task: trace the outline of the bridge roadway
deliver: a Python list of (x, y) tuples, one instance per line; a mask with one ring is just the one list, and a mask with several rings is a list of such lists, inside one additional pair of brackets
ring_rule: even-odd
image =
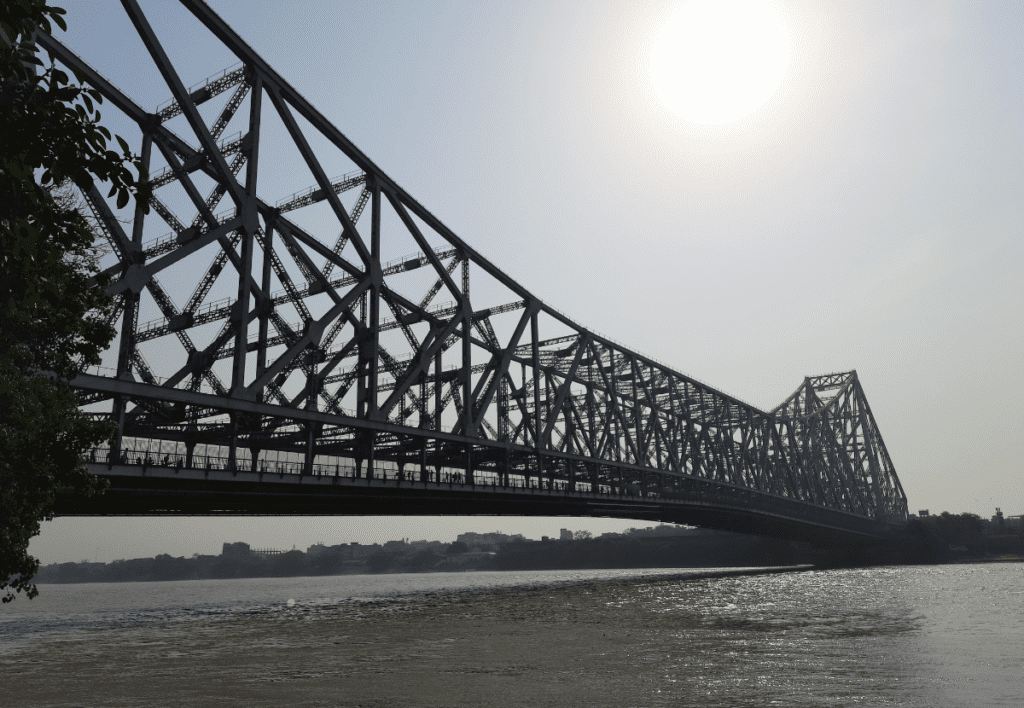
[(467, 482), (463, 474), (447, 473), (439, 483), (383, 470), (371, 479), (358, 476), (353, 468), (318, 467), (312, 476), (286, 466), (270, 471), (246, 471), (212, 467), (197, 469), (181, 467), (181, 460), (139, 461), (143, 464), (89, 463), (89, 469), (111, 485), (104, 494), (91, 497), (59, 495), (55, 513), (61, 516), (228, 515), (413, 515), (477, 515), (605, 517), (683, 524), (830, 545), (851, 545), (886, 536), (889, 527), (858, 515), (728, 484), (696, 479), (685, 493), (658, 493), (606, 487), (597, 492), (547, 480), (513, 481), (505, 486), (496, 480)]

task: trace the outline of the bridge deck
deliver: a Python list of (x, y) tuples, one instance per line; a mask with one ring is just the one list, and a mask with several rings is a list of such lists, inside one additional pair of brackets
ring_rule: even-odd
[(849, 542), (857, 538), (883, 537), (887, 531), (882, 525), (859, 516), (784, 499), (753, 499), (749, 490), (727, 486), (698, 488), (686, 495), (659, 496), (649, 492), (645, 499), (628, 490), (604, 493), (547, 486), (543, 481), (528, 487), (490, 483), (470, 483), (453, 475), (442, 483), (387, 475), (368, 479), (342, 474), (311, 475), (219, 469), (190, 469), (158, 465), (119, 464), (90, 464), (90, 470), (111, 484), (108, 492), (92, 498), (60, 497), (57, 508), (59, 516), (140, 515), (483, 515), (606, 517), (694, 525), (737, 532), (825, 543)]

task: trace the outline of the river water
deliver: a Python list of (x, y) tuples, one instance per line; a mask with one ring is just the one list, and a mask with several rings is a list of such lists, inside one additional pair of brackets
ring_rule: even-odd
[(1024, 563), (788, 571), (712, 570), (491, 572), (40, 586), (41, 597), (0, 607), (0, 705), (41, 706), (265, 705), (276, 706), (1024, 706)]

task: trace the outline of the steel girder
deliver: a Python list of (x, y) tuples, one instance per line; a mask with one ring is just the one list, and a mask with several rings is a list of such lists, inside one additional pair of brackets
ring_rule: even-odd
[[(896, 523), (906, 519), (906, 499), (855, 372), (810, 378), (776, 410), (763, 412), (582, 327), (532, 295), (445, 227), (352, 144), (199, 0), (180, 1), (241, 63), (188, 90), (135, 0), (121, 1), (173, 98), (155, 112), (146, 111), (58, 41), (42, 35), (39, 44), (55, 61), (74, 68), (139, 129), (139, 149), (155, 187), (151, 213), (119, 214), (96, 190), (84, 196), (108, 249), (104, 259), (119, 332), (107, 369), (76, 378), (87, 411), (116, 421), (119, 433), (108, 453), (111, 465), (136, 453), (219, 459), (229, 469), (259, 470), (269, 461), (286, 462), (305, 475), (345, 463), (366, 480), (388, 469), (430, 483), (457, 472), (463, 480), (623, 495), (658, 500), (680, 499), (707, 489), (732, 490), (787, 509), (825, 509), (854, 518)], [(263, 127), (272, 116), (313, 184), (271, 204), (259, 187), (261, 152), (267, 153)], [(234, 88), (221, 110), (199, 109)], [(347, 167), (341, 178), (328, 178), (328, 165)], [(233, 124), (241, 128), (235, 138), (219, 139)], [(188, 223), (175, 215), (176, 207), (193, 213)], [(172, 234), (146, 240), (155, 228)]]

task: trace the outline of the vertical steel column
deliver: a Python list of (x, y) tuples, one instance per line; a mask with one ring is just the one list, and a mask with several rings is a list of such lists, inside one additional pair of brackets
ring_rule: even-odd
[(420, 438), (419, 445), (420, 481), (424, 483), (429, 482), (429, 476), (427, 450), (428, 439), (425, 435)]
[[(544, 409), (543, 420), (546, 427), (549, 420), (553, 427), (557, 421), (558, 411), (552, 409), (551, 404), (552, 399), (551, 394), (552, 390), (551, 383), (552, 378), (549, 372), (544, 372), (542, 378), (544, 390), (543, 401)], [(546, 465), (547, 471), (548, 489), (553, 489), (558, 466), (558, 462), (557, 458), (551, 458)], [(552, 451), (556, 448), (551, 442), (550, 437), (546, 439), (542, 432), (541, 437), (541, 444), (544, 449)]]
[[(117, 368), (117, 378), (131, 378), (132, 357), (135, 347), (135, 333), (137, 326), (139, 310), (139, 294), (129, 289), (123, 293), (122, 324), (119, 345)], [(126, 274), (131, 265), (142, 260), (142, 243), (145, 212), (144, 205), (136, 201), (131, 245), (126, 245), (123, 264), (122, 277)], [(125, 415), (128, 401), (125, 396), (115, 396), (113, 400), (112, 417), (117, 429), (111, 445), (110, 459), (120, 462)], [(152, 149), (152, 134), (144, 131), (140, 157), (144, 171), (148, 175)], [(96, 198), (102, 198), (95, 190)]]
[[(434, 360), (434, 427), (435, 431), (440, 432), (442, 428), (442, 361), (443, 351), (439, 349)], [(441, 483), (441, 468), (442, 464), (440, 452), (440, 443), (436, 437), (434, 441), (436, 483)]]
[[(239, 397), (245, 388), (246, 359), (248, 348), (248, 326), (250, 319), (250, 304), (252, 285), (252, 267), (255, 237), (258, 227), (257, 196), (256, 192), (258, 172), (259, 136), (261, 113), (262, 80), (257, 76), (252, 91), (249, 121), (249, 143), (246, 168), (246, 181), (244, 189), (244, 202), (238, 207), (242, 218), (241, 241), (242, 250), (240, 262), (237, 295), (232, 315), (235, 332), (230, 390), (231, 397)], [(229, 452), (229, 465), (233, 470), (237, 469), (237, 458), (239, 415), (234, 413), (231, 417), (231, 434)]]
[(230, 432), (228, 457), (227, 464), (229, 469), (237, 471), (237, 453), (238, 425), (239, 413), (230, 413), (229, 418), (230, 422), (229, 427)]
[(506, 443), (510, 442), (509, 437), (509, 397), (507, 373), (500, 376), (498, 383), (497, 401), (498, 423), (498, 437), (499, 441)]
[[(464, 322), (462, 326), (463, 334), (461, 358), (462, 358), (462, 373), (461, 380), (464, 405), (461, 426), (464, 435), (471, 436), (475, 435), (473, 423), (472, 366), (472, 308), (470, 302), (470, 262), (468, 258), (464, 258), (462, 262), (461, 284), (462, 288)], [(469, 453), (467, 450), (467, 462)], [(466, 469), (468, 475), (470, 470)]]
[[(596, 426), (596, 403), (594, 397), (594, 367), (595, 359), (600, 355), (596, 350), (598, 345), (591, 341), (587, 368), (586, 402), (587, 420), (587, 433), (594, 456), (601, 454), (597, 449)], [(591, 490), (593, 494), (599, 491), (599, 466), (595, 463), (591, 463), (589, 467)]]
[[(569, 455), (573, 455), (575, 451), (574, 441), (575, 431), (575, 424), (572, 418), (571, 411), (571, 406), (567, 406), (565, 415), (566, 421), (566, 451)], [(565, 463), (567, 468), (566, 472), (567, 480), (567, 487), (569, 491), (575, 491), (576, 479), (576, 462), (570, 458), (566, 458)], [(566, 387), (570, 383), (566, 381)]]
[(539, 332), (537, 306), (533, 304), (533, 313), (531, 317), (532, 358), (534, 397), (534, 443), (536, 466), (539, 485), (543, 477), (544, 466), (542, 452), (542, 441), (540, 385)]
[(312, 476), (316, 452), (315, 446), (316, 440), (316, 424), (311, 421), (306, 424), (306, 435), (304, 449), (304, 461), (302, 474), (305, 476)]
[(236, 302), (233, 318), (237, 318), (232, 370), (231, 395), (236, 398), (245, 388), (246, 357), (248, 345), (248, 324), (250, 316), (250, 304), (252, 285), (252, 266), (255, 236), (258, 228), (257, 196), (256, 192), (258, 172), (262, 89), (262, 79), (257, 77), (252, 89), (249, 122), (249, 143), (246, 167), (246, 180), (244, 188), (244, 200), (239, 209), (242, 218), (241, 241), (242, 251)]
[(257, 356), (257, 378), (261, 377), (266, 369), (267, 349), (269, 321), (274, 308), (271, 292), (272, 254), (274, 230), (274, 223), (269, 223), (266, 228), (264, 240), (261, 289), (263, 298), (259, 308), (259, 340)]
[[(429, 428), (429, 419), (427, 394), (426, 373), (422, 371), (419, 375), (419, 419), (418, 423), (420, 430), (426, 432)], [(420, 481), (424, 483), (428, 482), (427, 455), (428, 436), (424, 434), (418, 438), (419, 451), (418, 452), (420, 471)]]
[[(640, 465), (646, 464), (646, 460), (640, 458), (645, 452), (642, 446), (644, 437), (643, 434), (638, 389), (638, 379), (641, 374), (634, 356), (628, 355), (631, 377), (630, 385), (633, 408), (633, 414), (634, 440), (635, 446), (633, 464)], [(640, 484), (643, 485), (643, 479)]]
[[(367, 185), (371, 192), (371, 263), (372, 281), (368, 292), (369, 300), (369, 320), (368, 324), (370, 335), (366, 399), (366, 417), (371, 420), (376, 419), (378, 415), (379, 355), (379, 327), (381, 290), (383, 286), (383, 276), (381, 266), (381, 191), (378, 181), (374, 178), (370, 178)], [(375, 433), (368, 429), (365, 433), (365, 446), (367, 479), (372, 479), (375, 473)]]

